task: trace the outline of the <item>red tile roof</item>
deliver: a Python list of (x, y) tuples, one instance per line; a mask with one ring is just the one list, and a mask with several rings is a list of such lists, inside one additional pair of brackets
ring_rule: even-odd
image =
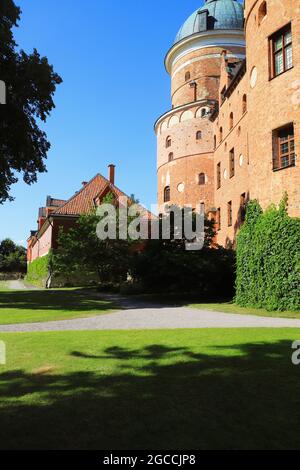
[[(107, 180), (107, 179), (100, 174), (98, 174), (87, 183), (76, 193), (60, 207), (50, 215), (60, 214), (61, 215), (77, 215), (86, 214), (92, 211), (96, 206), (95, 200), (100, 199), (104, 192), (109, 191), (113, 192), (117, 198), (124, 197), (131, 199), (118, 188)], [(145, 211), (148, 217), (152, 217), (152, 214), (141, 206), (141, 210)]]
[(110, 185), (109, 181), (101, 175), (98, 174), (77, 192), (64, 204), (58, 209), (53, 214), (76, 215), (85, 214), (90, 212), (96, 206), (94, 201), (97, 195)]

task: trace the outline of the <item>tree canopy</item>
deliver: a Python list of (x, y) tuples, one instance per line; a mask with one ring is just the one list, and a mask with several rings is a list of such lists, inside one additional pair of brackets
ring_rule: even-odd
[(23, 247), (15, 244), (12, 240), (8, 239), (3, 239), (0, 244), (0, 272), (11, 272), (26, 273), (26, 249)]
[(6, 105), (0, 105), (0, 203), (12, 199), (10, 192), (11, 186), (18, 181), (18, 174), (22, 174), (25, 183), (31, 184), (37, 181), (37, 174), (46, 171), (45, 161), (50, 145), (46, 134), (40, 127), (40, 122), (46, 122), (48, 116), (55, 106), (53, 98), (57, 85), (62, 82), (61, 77), (55, 72), (46, 57), (41, 57), (35, 48), (32, 53), (28, 54), (23, 50), (18, 48), (13, 35), (13, 28), (17, 27), (20, 19), (21, 11), (15, 4), (13, 0), (1, 0), (0, 5), (0, 79), (6, 83)]

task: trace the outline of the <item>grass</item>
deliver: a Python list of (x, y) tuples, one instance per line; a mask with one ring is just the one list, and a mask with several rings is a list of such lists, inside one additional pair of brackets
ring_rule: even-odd
[(66, 289), (19, 291), (9, 290), (5, 288), (5, 284), (0, 283), (0, 325), (21, 323), (44, 322), (58, 320), (71, 319), (83, 317), (94, 316), (107, 313), (115, 307), (111, 302), (104, 300), (99, 293), (92, 289)]
[(300, 368), (291, 364), (291, 342), (300, 338), (300, 329), (205, 329), (199, 330), (184, 330), (28, 333), (0, 334), (0, 340), (5, 341), (7, 350), (7, 366), (0, 366), (0, 449), (100, 449), (119, 450), (157, 449), (162, 450), (183, 449), (296, 449), (300, 447), (299, 423), (300, 419)]
[(208, 310), (234, 314), (249, 315), (262, 316), (266, 317), (289, 318), (295, 318), (300, 319), (300, 311), (269, 311), (265, 309), (254, 308), (248, 307), (242, 307), (232, 302), (221, 302), (217, 303), (192, 303), (187, 306), (198, 309)]
[(1, 291), (5, 291), (9, 290), (8, 287), (7, 282), (5, 281), (0, 281), (0, 293)]

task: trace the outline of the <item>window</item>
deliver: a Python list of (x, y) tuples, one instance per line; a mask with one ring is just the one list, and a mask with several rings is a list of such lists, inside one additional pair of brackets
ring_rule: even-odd
[(215, 134), (214, 136), (214, 149), (216, 149), (217, 145), (217, 138)]
[(164, 202), (169, 202), (170, 200), (170, 187), (168, 186), (166, 186), (164, 190)]
[(218, 190), (221, 186), (221, 165), (220, 161), (217, 165), (217, 188)]
[(171, 147), (172, 143), (171, 137), (169, 135), (166, 140), (166, 148), (167, 148)]
[(242, 193), (240, 197), (240, 218), (242, 224), (245, 220), (246, 212), (246, 193)]
[(242, 113), (244, 114), (247, 110), (247, 95), (245, 94), (243, 95), (242, 104)]
[(217, 210), (217, 229), (218, 231), (221, 230), (221, 210), (219, 207)]
[(205, 181), (206, 183), (205, 178), (206, 180), (205, 176), (205, 173), (200, 173), (199, 176), (199, 185), (205, 185)]
[(206, 116), (207, 114), (207, 109), (206, 108), (202, 108), (201, 111), (201, 116), (202, 118)]
[(231, 130), (233, 127), (233, 112), (230, 113), (229, 122), (229, 129)]
[(200, 215), (205, 215), (205, 204), (204, 202), (200, 202)]
[(260, 25), (264, 18), (266, 17), (267, 13), (267, 5), (266, 1), (263, 1), (259, 8), (258, 13), (258, 24)]
[(230, 201), (227, 203), (228, 219), (228, 226), (232, 226), (232, 201)]
[(235, 156), (234, 149), (232, 149), (229, 153), (229, 175), (231, 179), (234, 176), (235, 172)]
[(219, 132), (219, 142), (222, 142), (223, 138), (223, 129), (224, 128), (220, 127)]
[(197, 131), (196, 136), (196, 140), (201, 140), (202, 138), (202, 131)]
[(190, 80), (191, 76), (190, 72), (189, 71), (185, 73), (185, 81), (186, 81)]
[(168, 159), (169, 162), (173, 161), (174, 157), (174, 155), (172, 151), (170, 154), (169, 152)]
[(277, 32), (272, 36), (270, 38), (271, 71), (271, 79), (279, 75), (292, 68), (293, 64), (292, 39), (291, 23), (289, 25)]
[(277, 130), (273, 132), (274, 147), (273, 162), (273, 169), (276, 170), (283, 169), (291, 166), (295, 166), (295, 147), (294, 132), (294, 128), (293, 124), (289, 124), (289, 125), (283, 128)]

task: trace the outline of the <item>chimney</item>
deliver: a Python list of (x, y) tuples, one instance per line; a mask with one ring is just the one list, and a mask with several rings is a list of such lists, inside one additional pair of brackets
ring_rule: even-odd
[(115, 183), (115, 165), (111, 164), (108, 166), (109, 170), (109, 179), (110, 183), (114, 185)]

